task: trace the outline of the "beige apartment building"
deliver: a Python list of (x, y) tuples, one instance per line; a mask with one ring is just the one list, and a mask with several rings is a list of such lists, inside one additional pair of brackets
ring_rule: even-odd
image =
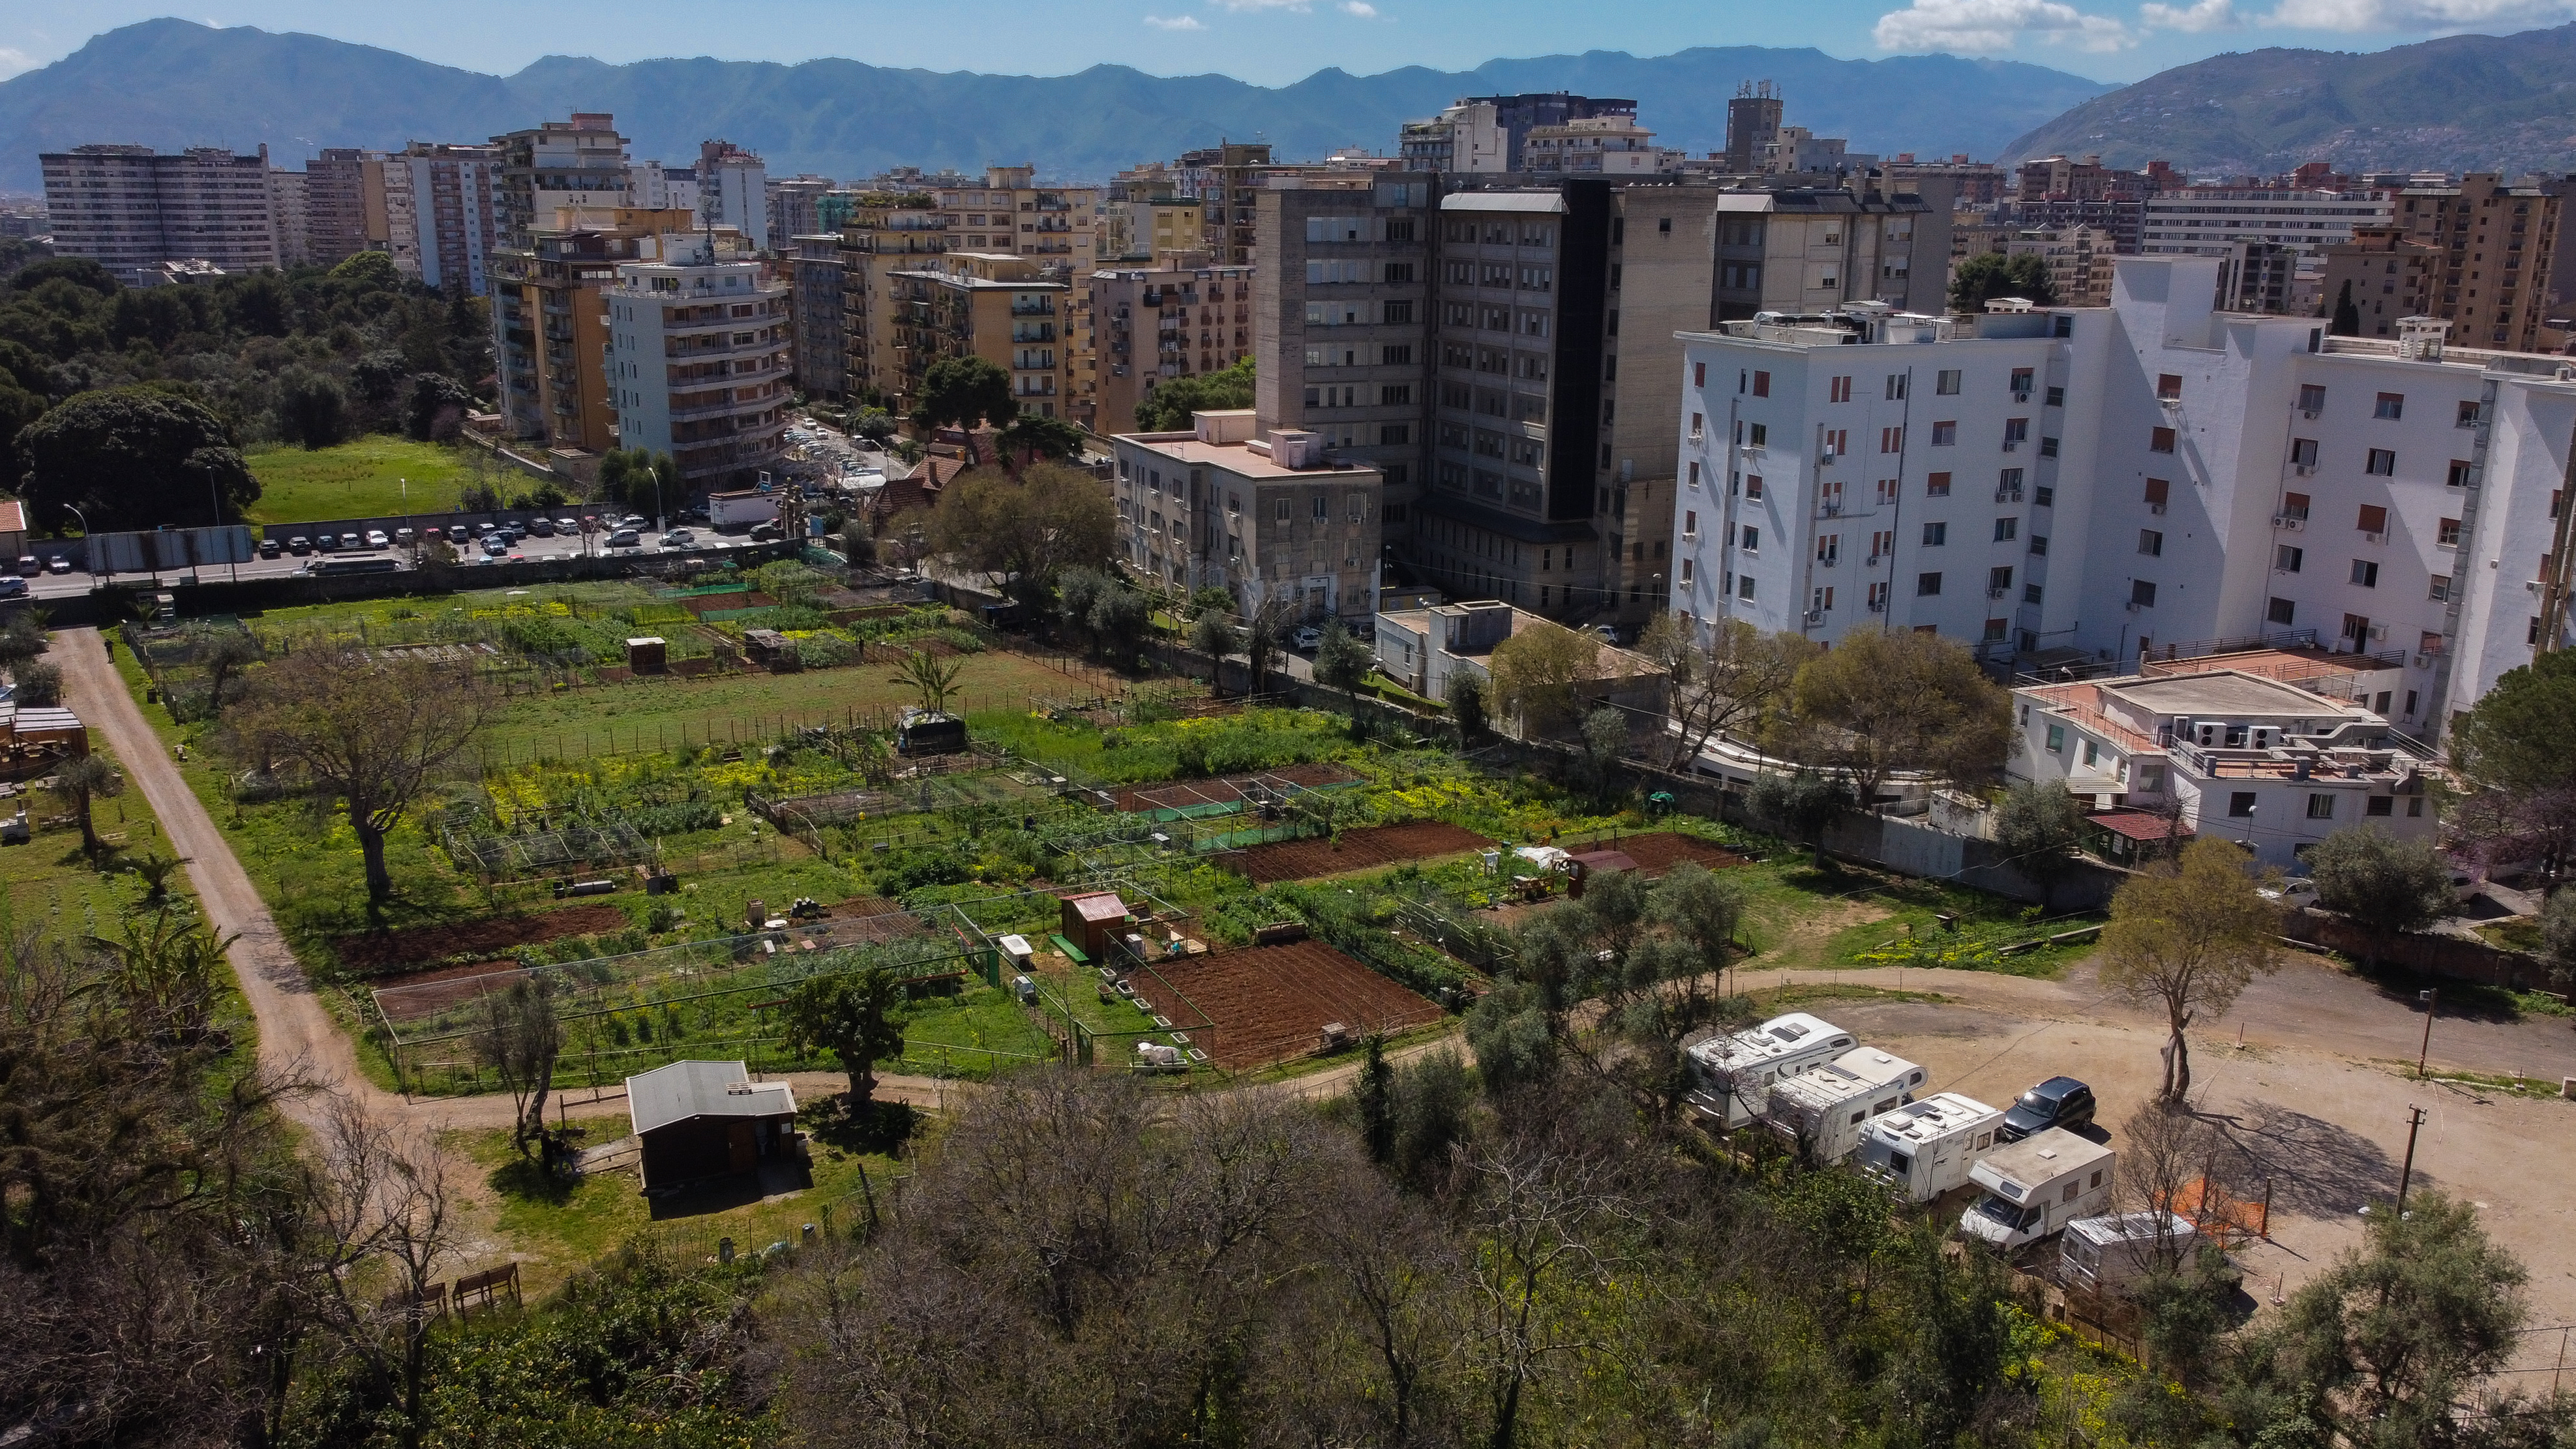
[(354, 148), (325, 148), (305, 164), (306, 187), (307, 257), (327, 267), (369, 248), (371, 235), (381, 235), (381, 226), (370, 232), (366, 168), (369, 161), (382, 161), (381, 153)]
[(896, 310), (890, 289), (892, 272), (926, 266), (947, 255), (952, 240), (947, 219), (931, 192), (874, 192), (860, 194), (840, 235), (845, 361), (843, 384), (847, 396), (893, 409), (888, 398), (903, 391), (901, 361), (894, 344)]
[(964, 251), (1016, 255), (1063, 269), (1066, 276), (1087, 274), (1099, 259), (1095, 223), (1099, 200), (1098, 188), (1039, 185), (1030, 166), (988, 166), (982, 185), (940, 189), (933, 194), (956, 247)]
[(879, 365), (877, 388), (897, 417), (909, 412), (928, 367), (944, 357), (978, 356), (1008, 371), (1022, 412), (1062, 417), (1073, 396), (1073, 338), (1069, 330), (1073, 287), (1032, 257), (959, 250), (883, 275), (881, 303), (870, 320), (882, 319), (883, 353), (892, 366)]
[(56, 254), (94, 259), (129, 285), (152, 285), (166, 261), (202, 261), (227, 274), (276, 267), (281, 261), (266, 147), (244, 156), (223, 148), (192, 148), (179, 154), (160, 154), (142, 145), (97, 144), (39, 156)]
[(618, 446), (617, 415), (606, 373), (608, 334), (603, 293), (615, 283), (619, 264), (653, 256), (655, 238), (694, 231), (698, 220), (691, 211), (602, 208), (559, 212), (556, 226), (533, 232), (528, 246), (496, 250), (490, 272), (498, 406), (510, 436), (598, 454)]
[[(2407, 188), (2395, 196), (2393, 224), (2440, 254), (2430, 315), (2453, 323), (2450, 340), (2461, 345), (2519, 351), (2538, 351), (2551, 287), (2551, 265), (2557, 242), (2561, 197), (2538, 187), (2506, 187), (2494, 175), (2471, 173), (2456, 186)], [(2340, 286), (2332, 282), (2325, 301), (2331, 306)]]
[(1177, 593), (1211, 586), (1227, 589), (1246, 617), (1274, 597), (1292, 600), (1300, 621), (1367, 620), (1375, 613), (1381, 576), (1381, 479), (1375, 470), (1334, 460), (1315, 434), (1278, 428), (1258, 437), (1252, 410), (1196, 412), (1190, 432), (1115, 435), (1113, 492), (1121, 520), (1127, 566)]
[(2350, 241), (2327, 247), (2321, 298), (2330, 318), (2348, 287), (2359, 318), (2359, 335), (2365, 337), (2395, 337), (2402, 318), (2437, 315), (2436, 287), (2443, 274), (2444, 252), (2394, 226), (2357, 227)]
[(1224, 369), (1251, 354), (1254, 268), (1168, 265), (1163, 267), (1102, 269), (1083, 280), (1071, 419), (1104, 435), (1135, 428), (1137, 404), (1161, 381)]

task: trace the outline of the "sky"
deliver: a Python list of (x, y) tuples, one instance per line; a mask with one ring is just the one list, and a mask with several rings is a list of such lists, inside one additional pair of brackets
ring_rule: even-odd
[(218, 9), (187, 13), (133, 0), (0, 0), (0, 79), (62, 58), (97, 32), (161, 15), (333, 37), (478, 71), (506, 74), (545, 54), (585, 55), (612, 62), (678, 55), (790, 62), (826, 56), (930, 69), (1061, 75), (1106, 61), (1161, 75), (1223, 73), (1261, 85), (1283, 85), (1331, 65), (1365, 75), (1413, 64), (1459, 71), (1492, 59), (1603, 49), (1655, 56), (1697, 45), (1811, 46), (1843, 59), (1938, 51), (2020, 59), (2107, 81), (2127, 82), (2211, 54), (2281, 45), (2367, 51), (2463, 31), (2502, 33), (2576, 20), (2576, 0), (1810, 0), (1794, 5), (1726, 0), (1166, 0), (910, 0), (769, 0), (758, 4), (665, 0), (445, 0), (433, 5), (310, 0), (235, 0)]

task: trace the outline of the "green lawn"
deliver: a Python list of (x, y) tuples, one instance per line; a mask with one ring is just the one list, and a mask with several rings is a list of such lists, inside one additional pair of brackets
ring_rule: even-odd
[(463, 485), (470, 475), (456, 449), (382, 435), (371, 436), (320, 450), (273, 446), (246, 453), (245, 462), (262, 487), (261, 497), (248, 513), (252, 523), (276, 525), (351, 518), (454, 511)]
[[(154, 855), (166, 858), (174, 853), (139, 790), (129, 789), (119, 797), (95, 801), (92, 819), (106, 849), (96, 862), (83, 852), (77, 825), (38, 830), (30, 843), (0, 847), (0, 931), (30, 926), (59, 941), (76, 944), (92, 936), (115, 937), (118, 914), (142, 898), (143, 886), (126, 866), (136, 857)], [(68, 812), (49, 796), (39, 792), (0, 802), (0, 813), (12, 814), (24, 802), (33, 821)], [(172, 878), (172, 891), (182, 900), (188, 898), (188, 881), (183, 871)], [(93, 749), (105, 757), (108, 752), (94, 740)]]

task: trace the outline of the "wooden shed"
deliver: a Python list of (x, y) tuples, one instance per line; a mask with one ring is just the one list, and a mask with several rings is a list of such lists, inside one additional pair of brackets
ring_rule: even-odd
[(649, 1192), (710, 1178), (757, 1171), (762, 1160), (786, 1154), (794, 1140), (793, 1123), (797, 1108), (789, 1083), (753, 1083), (744, 1062), (681, 1061), (627, 1079), (631, 1124), (640, 1146), (642, 1186)]
[(1129, 912), (1115, 892), (1093, 892), (1063, 898), (1061, 909), (1062, 933), (1079, 946), (1095, 962), (1103, 960), (1110, 942), (1124, 931)]
[(625, 639), (629, 669), (638, 674), (661, 674), (667, 669), (667, 640), (658, 636), (644, 636)]
[(1638, 870), (1637, 863), (1624, 852), (1613, 850), (1599, 850), (1569, 855), (1567, 863), (1570, 897), (1578, 898), (1583, 895), (1588, 879), (1594, 875)]

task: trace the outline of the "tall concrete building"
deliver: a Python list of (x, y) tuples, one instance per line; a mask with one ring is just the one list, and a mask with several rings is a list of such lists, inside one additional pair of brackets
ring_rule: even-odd
[(1360, 620), (1374, 615), (1381, 585), (1379, 476), (1373, 470), (1333, 458), (1312, 434), (1274, 428), (1261, 437), (1252, 411), (1196, 412), (1189, 431), (1115, 436), (1112, 493), (1121, 518), (1123, 551), (1130, 567), (1178, 593), (1213, 586), (1233, 594), (1238, 611), (1248, 616), (1272, 598), (1289, 600), (1301, 621)]
[(2328, 247), (2351, 240), (2357, 228), (2388, 224), (2392, 214), (2389, 193), (2368, 189), (2351, 191), (2281, 187), (2193, 186), (2157, 194), (2143, 200), (2138, 251), (2146, 254), (2223, 255), (2232, 241), (2253, 240), (2284, 245), (2315, 257)]
[(697, 231), (652, 238), (647, 255), (615, 264), (615, 280), (607, 290), (607, 369), (620, 446), (671, 455), (691, 493), (746, 487), (781, 459), (791, 380), (789, 287), (768, 275), (759, 261), (730, 247), (724, 234)]
[(556, 212), (564, 207), (616, 207), (629, 205), (629, 165), (626, 139), (616, 131), (613, 114), (576, 112), (566, 121), (546, 121), (541, 126), (490, 138), (499, 152), (499, 181), (494, 206), (498, 244), (525, 250), (539, 228), (553, 227)]
[(1850, 309), (1842, 317), (1742, 323), (1684, 337), (1682, 551), (1670, 607), (1700, 622), (1729, 617), (1830, 641), (1856, 629), (1931, 629), (2031, 667), (2128, 668), (2221, 641), (2265, 641), (2322, 656), (2355, 678), (2353, 697), (2410, 732), (2432, 740), (2510, 669), (2569, 641), (2566, 618), (2548, 612), (2567, 584), (2557, 509), (2576, 429), (2576, 386), (2558, 377), (2558, 359), (2449, 345), (2437, 320), (2385, 339), (2328, 337), (2324, 320), (2213, 311), (2222, 258), (2121, 258), (2109, 308), (2002, 310), (1964, 321)]
[(940, 188), (933, 193), (956, 245), (966, 251), (1015, 254), (1061, 270), (1066, 277), (1085, 275), (1097, 265), (1096, 224), (1100, 191), (1094, 187), (1039, 184), (1030, 166), (989, 166), (980, 184)]
[(704, 141), (694, 172), (701, 218), (711, 226), (729, 226), (742, 233), (757, 251), (771, 249), (769, 190), (764, 161), (759, 156), (726, 140)]
[(791, 178), (771, 179), (767, 185), (767, 235), (781, 251), (792, 250), (795, 239), (832, 229), (821, 220), (820, 199), (837, 188), (832, 178), (807, 173)]
[(381, 153), (354, 148), (326, 148), (306, 163), (307, 258), (327, 267), (369, 248), (367, 164), (382, 159)]
[(1174, 265), (1102, 269), (1083, 279), (1071, 418), (1103, 434), (1135, 430), (1137, 405), (1161, 381), (1221, 370), (1252, 354), (1254, 268)]
[(141, 145), (96, 144), (39, 157), (56, 254), (95, 259), (129, 285), (148, 285), (158, 279), (162, 262), (203, 261), (226, 273), (277, 267), (281, 258), (266, 147), (246, 156), (221, 148), (193, 148), (179, 154), (161, 154)]
[(1072, 285), (1033, 258), (1003, 253), (952, 251), (923, 258), (914, 266), (887, 269), (879, 280), (884, 305), (872, 318), (883, 331), (874, 353), (880, 359), (872, 381), (891, 412), (907, 415), (929, 366), (944, 358), (974, 356), (1008, 371), (1021, 411), (1047, 417), (1064, 416), (1072, 393), (1074, 340), (1069, 329)]
[(617, 414), (605, 368), (608, 339), (603, 291), (614, 283), (619, 263), (655, 256), (662, 237), (693, 232), (700, 224), (692, 211), (609, 208), (557, 210), (553, 224), (532, 234), (528, 246), (496, 249), (489, 271), (498, 407), (510, 436), (541, 441), (547, 446), (599, 453), (617, 446)]
[(2547, 310), (2562, 198), (2551, 188), (2501, 185), (2495, 175), (2472, 173), (2453, 186), (2407, 188), (2394, 198), (2393, 222), (2442, 254), (2433, 315), (2453, 323), (2453, 339), (2465, 345), (2524, 351), (2537, 351)]
[(947, 217), (928, 192), (869, 191), (860, 194), (840, 237), (846, 354), (844, 386), (847, 397), (891, 408), (890, 398), (902, 392), (905, 354), (896, 344), (896, 326), (902, 311), (889, 278), (894, 271), (928, 265), (947, 254), (951, 240)]
[(272, 218), (277, 237), (279, 265), (284, 266), (300, 265), (311, 260), (308, 176), (307, 172), (272, 169), (268, 173)]
[(366, 175), (380, 190), (380, 208), (385, 247), (404, 276), (453, 295), (481, 295), (489, 291), (487, 265), (498, 243), (498, 211), (502, 169), (501, 146), (417, 142), (366, 167)]
[(2359, 337), (2394, 337), (2407, 319), (2438, 315), (2438, 289), (2443, 275), (2444, 253), (2428, 243), (2413, 239), (2404, 229), (2386, 225), (2360, 227), (2346, 242), (2325, 248), (2321, 298), (2330, 322), (2348, 291), (2357, 316)]
[(838, 400), (844, 396), (848, 347), (844, 311), (846, 301), (840, 236), (833, 234), (810, 234), (793, 237), (794, 369), (797, 388), (809, 396)]
[(1774, 82), (1745, 82), (1728, 102), (1725, 159), (1728, 170), (1739, 176), (1760, 170), (1772, 144), (1777, 140), (1784, 116), (1785, 102)]

